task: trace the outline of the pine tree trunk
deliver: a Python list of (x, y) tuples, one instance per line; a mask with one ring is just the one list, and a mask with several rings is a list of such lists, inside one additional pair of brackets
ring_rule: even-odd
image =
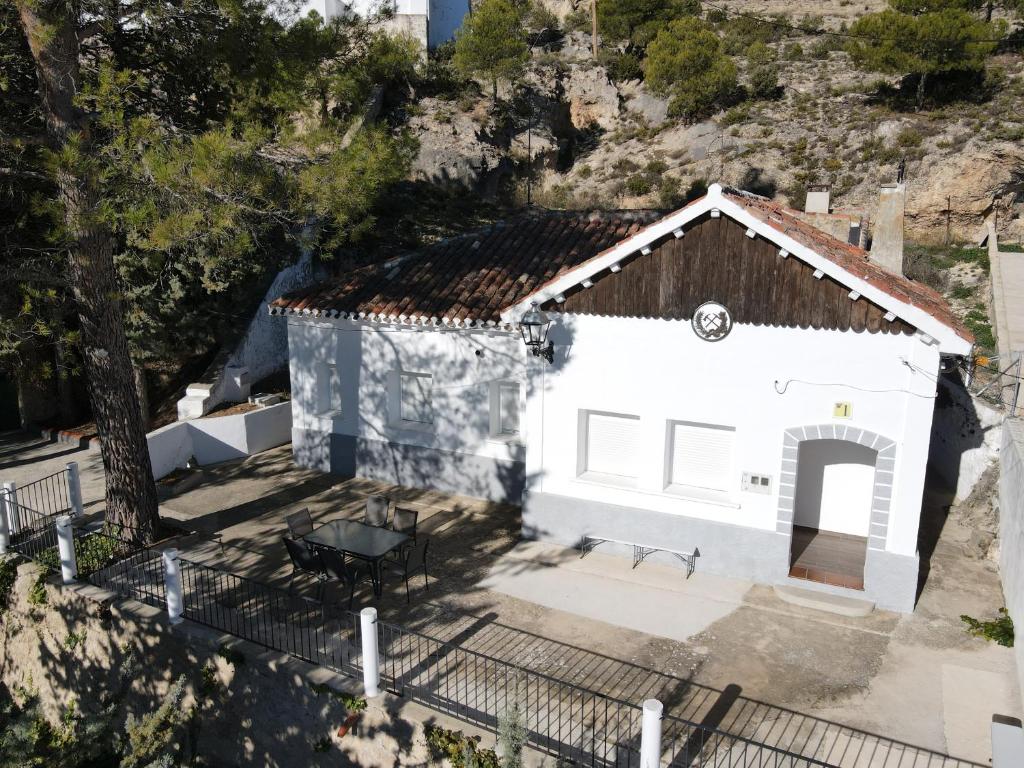
[(916, 110), (920, 112), (923, 107), (927, 77), (927, 72), (922, 72), (919, 76), (916, 95)]
[(74, 102), (79, 82), (79, 50), (74, 4), (40, 3), (35, 0), (16, 0), (21, 23), (35, 62), (42, 108), (52, 149), (69, 149), (55, 176), (70, 255), (70, 280), (80, 319), (83, 356), (93, 414), (99, 434), (106, 481), (106, 517), (109, 522), (127, 527), (133, 539), (150, 543), (159, 525), (157, 498), (124, 327), (117, 277), (113, 259), (113, 239), (98, 213), (101, 200), (98, 175), (91, 159), (89, 122)]

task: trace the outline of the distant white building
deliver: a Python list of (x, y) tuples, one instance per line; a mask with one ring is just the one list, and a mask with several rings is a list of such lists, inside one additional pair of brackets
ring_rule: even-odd
[(432, 49), (443, 43), (453, 39), (456, 31), (461, 25), (465, 15), (470, 12), (469, 0), (354, 0), (350, 3), (339, 0), (306, 0), (300, 14), (304, 16), (313, 10), (326, 20), (352, 13), (367, 16), (377, 15), (385, 8), (394, 16), (385, 22), (385, 27), (390, 30), (407, 34), (422, 42), (425, 47)]
[[(288, 316), (296, 463), (329, 471), (522, 504), (523, 535), (575, 547), (600, 539), (609, 550), (642, 547), (699, 553), (698, 570), (864, 598), (890, 609), (912, 611), (918, 585), (918, 535), (933, 410), (942, 361), (971, 354), (973, 340), (937, 292), (875, 265), (858, 246), (833, 238), (765, 198), (713, 185), (706, 196), (661, 219), (624, 212), (594, 214), (533, 212), (275, 301), (270, 311)], [(521, 335), (536, 304), (550, 325), (526, 326), (547, 335), (530, 347)]]

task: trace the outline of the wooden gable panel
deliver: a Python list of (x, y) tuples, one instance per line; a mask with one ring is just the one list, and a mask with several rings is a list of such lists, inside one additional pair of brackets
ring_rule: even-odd
[(689, 319), (701, 303), (714, 299), (728, 307), (737, 323), (757, 325), (878, 332), (913, 333), (916, 329), (900, 320), (884, 321), (886, 310), (862, 297), (851, 301), (848, 288), (827, 276), (814, 278), (814, 269), (794, 256), (780, 257), (776, 246), (759, 237), (747, 238), (744, 227), (723, 216), (719, 218), (706, 217), (689, 228), (681, 240), (670, 236), (658, 244), (649, 255), (637, 254), (621, 264), (620, 273), (608, 271), (595, 276), (592, 288), (577, 287), (566, 293), (565, 303), (548, 302), (545, 309), (570, 313), (675, 319)]

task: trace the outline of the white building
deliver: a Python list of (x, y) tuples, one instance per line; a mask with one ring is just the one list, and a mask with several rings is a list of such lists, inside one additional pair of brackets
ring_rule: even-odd
[(341, 0), (304, 0), (300, 14), (305, 17), (311, 11), (315, 11), (326, 20), (354, 13), (368, 18), (384, 13), (388, 18), (382, 23), (388, 30), (407, 34), (422, 42), (425, 47), (432, 49), (443, 43), (453, 39), (466, 14), (470, 12), (469, 0), (355, 0), (348, 2)]
[[(523, 535), (578, 547), (586, 536), (686, 552), (698, 549), (697, 569), (863, 597), (883, 607), (909, 611), (914, 607), (918, 575), (917, 540), (933, 406), (942, 359), (970, 354), (973, 341), (936, 292), (870, 263), (864, 250), (828, 236), (763, 198), (713, 185), (706, 196), (659, 220), (637, 214), (531, 213), (276, 301), (270, 311), (288, 315), (293, 407), (293, 446), (297, 463), (330, 471), (523, 504)], [(548, 314), (552, 362), (528, 349), (517, 326), (534, 302)]]

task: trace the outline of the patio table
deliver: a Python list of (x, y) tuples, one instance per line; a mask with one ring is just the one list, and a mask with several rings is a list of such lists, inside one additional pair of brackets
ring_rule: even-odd
[(381, 585), (381, 562), (386, 555), (400, 547), (411, 538), (406, 534), (352, 520), (340, 519), (330, 521), (303, 537), (305, 541), (312, 544), (331, 548), (352, 556), (365, 560), (370, 564), (375, 597), (380, 598), (382, 592)]

